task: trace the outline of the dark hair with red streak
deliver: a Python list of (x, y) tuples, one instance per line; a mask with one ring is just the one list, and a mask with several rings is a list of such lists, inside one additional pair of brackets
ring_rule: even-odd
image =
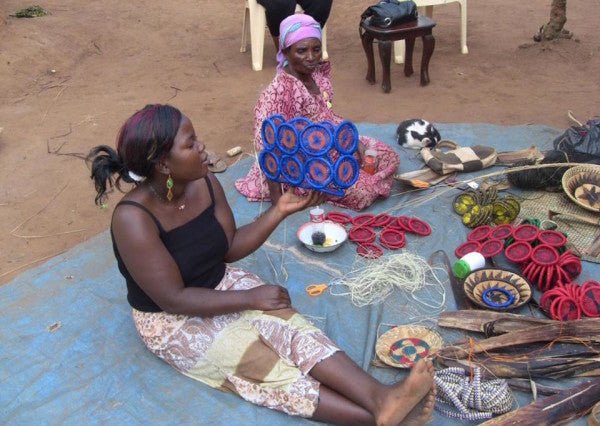
[[(115, 186), (120, 190), (120, 181), (137, 184), (135, 180), (130, 177), (129, 172), (145, 178), (152, 177), (155, 165), (168, 154), (172, 147), (182, 119), (182, 113), (176, 108), (169, 105), (157, 105), (148, 105), (131, 116), (122, 126), (117, 137), (116, 150), (106, 145), (101, 145), (93, 148), (87, 158), (91, 165), (91, 177), (94, 182), (97, 193), (94, 203), (101, 205), (106, 197), (107, 188)], [(118, 174), (115, 180), (113, 174)]]

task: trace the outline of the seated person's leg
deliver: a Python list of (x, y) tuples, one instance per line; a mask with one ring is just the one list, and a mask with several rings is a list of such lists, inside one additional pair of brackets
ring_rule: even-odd
[(333, 0), (298, 0), (297, 2), (304, 10), (307, 14), (311, 16), (323, 27), (325, 26), (331, 10)]
[(256, 1), (266, 9), (266, 19), (269, 30), (274, 39), (279, 36), (279, 31), (280, 23), (287, 17), (293, 14), (295, 10), (296, 4), (296, 0), (258, 0)]

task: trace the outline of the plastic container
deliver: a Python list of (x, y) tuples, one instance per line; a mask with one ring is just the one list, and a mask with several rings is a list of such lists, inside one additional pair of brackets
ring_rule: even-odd
[(365, 152), (363, 164), (362, 170), (369, 174), (373, 175), (376, 173), (378, 165), (378, 153), (376, 150), (368, 149)]
[(454, 263), (453, 268), (453, 272), (456, 277), (463, 279), (472, 272), (478, 269), (485, 267), (485, 257), (481, 253), (477, 252), (470, 252), (463, 256), (458, 261)]
[(310, 218), (310, 222), (314, 224), (313, 228), (314, 232), (324, 232), (324, 226), (323, 222), (325, 221), (325, 214), (323, 209), (317, 206), (313, 208), (309, 211)]

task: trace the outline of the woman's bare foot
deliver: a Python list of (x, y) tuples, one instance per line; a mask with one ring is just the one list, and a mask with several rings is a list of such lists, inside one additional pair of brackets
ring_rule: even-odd
[(422, 400), (410, 412), (401, 423), (402, 426), (422, 426), (426, 424), (431, 420), (435, 404), (436, 389), (434, 383), (432, 388)]
[(415, 364), (407, 378), (403, 381), (391, 387), (383, 397), (380, 407), (375, 416), (377, 425), (384, 426), (388, 426), (399, 425), (407, 416), (432, 389), (433, 385), (434, 370), (433, 365), (431, 360), (421, 360)]

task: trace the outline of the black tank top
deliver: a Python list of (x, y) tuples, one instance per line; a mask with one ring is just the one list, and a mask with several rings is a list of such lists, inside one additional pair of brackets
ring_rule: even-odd
[[(153, 220), (159, 230), (159, 237), (177, 264), (184, 282), (185, 287), (194, 287), (215, 288), (223, 278), (225, 271), (224, 257), (229, 248), (228, 243), (224, 230), (214, 215), (214, 195), (212, 185), (208, 177), (204, 179), (207, 184), (211, 198), (210, 206), (189, 222), (166, 232), (159, 221), (146, 207), (139, 203), (127, 200), (119, 202), (115, 208), (121, 205), (132, 205), (144, 210)], [(134, 280), (126, 268), (115, 243), (111, 226), (111, 235), (113, 243), (113, 248), (119, 269), (126, 281), (128, 293), (127, 300), (132, 307), (138, 310), (146, 312), (160, 312), (161, 308), (149, 298)]]

